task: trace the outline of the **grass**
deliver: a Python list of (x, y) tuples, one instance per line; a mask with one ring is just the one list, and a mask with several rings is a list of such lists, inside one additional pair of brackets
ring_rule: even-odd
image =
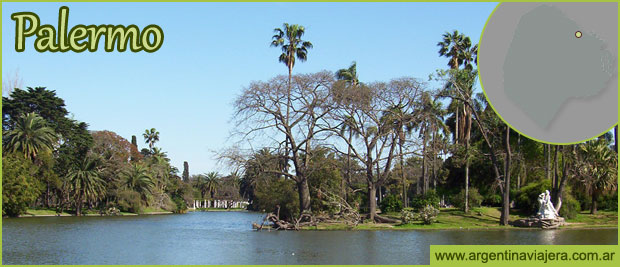
[(173, 212), (169, 211), (163, 209), (150, 207), (145, 207), (140, 214), (160, 213), (171, 213)]
[[(57, 214), (56, 210), (48, 209), (28, 209), (24, 215), (25, 216), (31, 215), (32, 216), (56, 216)], [(62, 212), (61, 215), (62, 216), (70, 216), (72, 215), (66, 212)]]
[(589, 214), (589, 211), (584, 211), (577, 214), (576, 218), (570, 219), (565, 221), (569, 224), (564, 227), (573, 228), (577, 228), (600, 227), (618, 227), (618, 215), (617, 211), (598, 211), (596, 215)]
[[(316, 226), (306, 227), (302, 229), (309, 230), (386, 230), (391, 229), (395, 230), (432, 229), (519, 229), (519, 228), (499, 225), (500, 213), (500, 209), (496, 207), (480, 207), (472, 209), (468, 214), (456, 208), (441, 209), (434, 223), (429, 225), (424, 224), (420, 221), (408, 224), (380, 224), (366, 223), (355, 226), (342, 223), (322, 223)], [(597, 215), (592, 215), (585, 212), (580, 213), (575, 219), (567, 220), (567, 225), (561, 228), (596, 228), (617, 227), (618, 223), (618, 216), (617, 212), (607, 211), (599, 211)], [(524, 215), (518, 210), (511, 210), (510, 221), (529, 217)], [(382, 214), (382, 215), (388, 217), (400, 219), (400, 213), (393, 212)]]

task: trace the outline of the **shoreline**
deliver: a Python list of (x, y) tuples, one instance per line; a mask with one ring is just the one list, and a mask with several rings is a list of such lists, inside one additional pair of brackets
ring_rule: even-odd
[(549, 230), (549, 231), (556, 230), (587, 230), (610, 229), (618, 229), (618, 225), (584, 225), (583, 227), (579, 226), (562, 226), (556, 229), (546, 229), (531, 227), (529, 228), (525, 227), (503, 226), (477, 227), (455, 227), (451, 226), (443, 227), (426, 227), (422, 226), (404, 227), (400, 225), (384, 224), (377, 224), (373, 225), (369, 224), (361, 224), (357, 226), (347, 226), (343, 224), (320, 224), (317, 226), (308, 226), (300, 229), (300, 231), (431, 231), (438, 230), (461, 231), (491, 231), (514, 230), (518, 231), (522, 230), (526, 231)]
[(168, 211), (157, 211), (141, 213), (137, 213), (123, 212), (117, 215), (109, 215), (105, 214), (93, 213), (82, 214), (82, 216), (77, 216), (74, 214), (64, 212), (59, 214), (58, 213), (54, 214), (51, 212), (56, 212), (51, 210), (35, 210), (37, 211), (50, 212), (47, 214), (36, 214), (30, 213), (18, 215), (17, 217), (3, 217), (6, 218), (22, 218), (45, 217), (103, 217), (124, 216), (128, 216), (151, 215), (163, 215), (174, 214), (174, 212)]

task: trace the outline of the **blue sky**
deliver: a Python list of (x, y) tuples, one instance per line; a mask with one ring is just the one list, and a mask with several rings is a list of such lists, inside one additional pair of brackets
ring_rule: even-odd
[[(447, 59), (438, 57), (436, 44), (444, 32), (456, 29), (472, 38), (477, 43), (487, 18), (497, 3), (104, 3), (34, 3), (2, 3), (2, 78), (18, 70), (25, 86), (44, 86), (58, 93), (75, 119), (89, 123), (91, 130), (110, 130), (128, 139), (134, 134), (142, 141), (141, 134), (148, 128), (157, 128), (161, 140), (157, 145), (167, 152), (175, 167), (182, 169), (183, 161), (189, 161), (191, 174), (223, 170), (216, 162), (212, 151), (224, 148), (231, 130), (232, 102), (251, 81), (268, 79), (287, 72), (286, 67), (277, 61), (280, 51), (269, 46), (273, 29), (285, 22), (304, 25), (306, 29), (305, 39), (315, 44), (308, 54), (308, 62), (295, 64), (294, 73), (305, 73), (344, 68), (357, 60), (360, 81), (384, 81), (403, 76), (410, 76), (425, 80), (437, 69), (446, 67)], [(69, 25), (134, 24), (141, 28), (153, 23), (161, 26), (165, 34), (164, 45), (156, 53), (104, 52), (100, 44), (100, 51), (79, 53), (38, 53), (33, 49), (34, 38), (27, 38), (25, 52), (17, 53), (14, 49), (15, 23), (9, 17), (13, 12), (28, 11), (38, 13), (42, 24), (51, 24), (57, 29), (58, 10), (63, 4), (70, 8)]]

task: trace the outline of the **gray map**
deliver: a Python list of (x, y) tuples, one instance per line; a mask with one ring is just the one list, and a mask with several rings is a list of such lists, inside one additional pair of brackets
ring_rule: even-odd
[(503, 3), (496, 10), (488, 21), (480, 43), (479, 60), (480, 78), (488, 100), (501, 117), (517, 130), (530, 137), (552, 143), (574, 143), (596, 136), (617, 123), (617, 3)]

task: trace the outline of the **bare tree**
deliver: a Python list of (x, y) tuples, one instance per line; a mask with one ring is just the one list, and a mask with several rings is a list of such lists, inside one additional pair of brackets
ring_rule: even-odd
[(283, 151), (288, 150), (283, 156), (285, 160), (292, 162), (293, 172), (278, 170), (265, 170), (290, 178), (296, 182), (300, 201), (300, 213), (310, 212), (310, 195), (307, 178), (308, 165), (312, 155), (308, 155), (319, 133), (324, 130), (318, 128), (317, 123), (329, 113), (331, 106), (327, 105), (329, 90), (334, 82), (332, 72), (320, 72), (315, 74), (296, 75), (292, 77), (289, 102), (288, 77), (284, 76), (279, 76), (267, 82), (254, 82), (245, 88), (234, 104), (236, 110), (235, 114), (236, 124), (244, 139), (252, 141), (261, 133), (270, 138), (273, 146)]
[(18, 68), (11, 74), (7, 74), (3, 80), (2, 86), (2, 90), (3, 94), (6, 94), (6, 96), (10, 96), (10, 95), (15, 88), (22, 88), (23, 86), (23, 80), (19, 73), (19, 72)]
[[(388, 119), (390, 111), (397, 110), (393, 107), (398, 107), (399, 112), (411, 113), (416, 105), (416, 99), (422, 91), (422, 84), (412, 78), (393, 79), (390, 83), (376, 83), (364, 85), (344, 93), (334, 93), (333, 95), (346, 95), (349, 101), (334, 101), (335, 108), (324, 121), (322, 128), (330, 131), (333, 136), (341, 140), (347, 148), (347, 153), (340, 147), (333, 145), (334, 149), (341, 154), (350, 153), (351, 157), (359, 161), (365, 169), (369, 203), (369, 221), (390, 221), (390, 219), (376, 215), (377, 199), (377, 190), (385, 183), (389, 176), (394, 158), (399, 156), (397, 148), (399, 143), (398, 134), (394, 125), (394, 120)], [(351, 138), (351, 136), (340, 130), (345, 124), (356, 138)]]

